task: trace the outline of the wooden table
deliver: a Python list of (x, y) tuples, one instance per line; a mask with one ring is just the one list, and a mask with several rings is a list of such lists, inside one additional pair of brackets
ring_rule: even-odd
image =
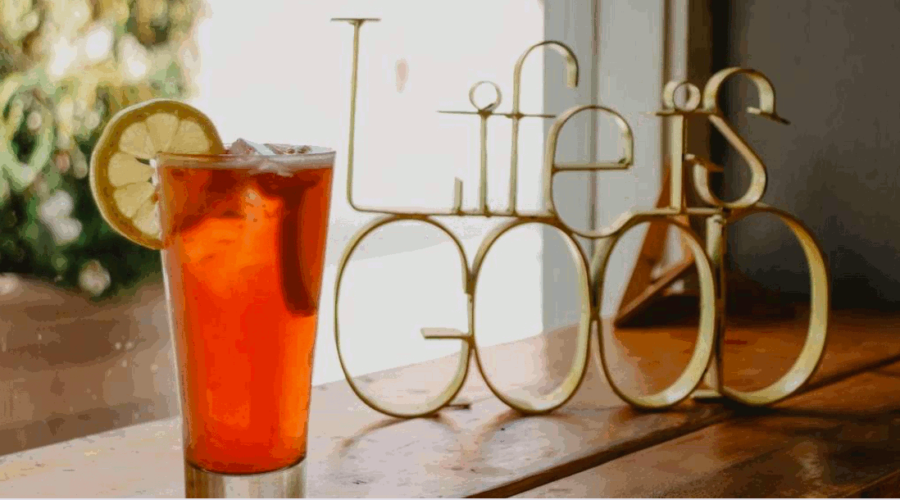
[[(638, 412), (616, 398), (595, 364), (575, 398), (555, 414), (526, 418), (507, 408), (489, 392), (474, 371), (459, 398), (469, 404), (446, 410), (434, 418), (397, 420), (372, 411), (359, 402), (343, 381), (313, 388), (307, 494), (314, 497), (563, 496), (798, 496), (897, 495), (900, 491), (900, 391), (900, 314), (845, 311), (833, 314), (831, 334), (824, 361), (805, 392), (771, 408), (752, 410), (727, 404), (688, 402), (663, 412)], [(184, 496), (179, 418), (167, 418), (0, 457), (0, 492), (5, 496)], [(732, 323), (726, 342), (727, 382), (750, 389), (772, 381), (788, 367), (805, 334), (803, 318), (773, 321), (743, 320)], [(620, 360), (615, 373), (646, 388), (671, 379), (688, 356), (694, 332), (688, 325), (619, 330)], [(511, 385), (538, 380), (552, 384), (566, 369), (556, 362), (570, 357), (572, 329), (564, 329), (496, 349), (491, 357), (498, 381)], [(404, 383), (411, 398), (430, 386), (433, 375), (447, 369), (455, 360), (443, 359), (371, 376), (374, 385)]]

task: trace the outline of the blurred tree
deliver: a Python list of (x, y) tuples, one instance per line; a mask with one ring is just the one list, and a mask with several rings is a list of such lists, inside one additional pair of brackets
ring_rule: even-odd
[(87, 178), (90, 153), (108, 119), (119, 110), (134, 103), (156, 97), (183, 98), (190, 90), (190, 63), (195, 60), (191, 30), (200, 8), (200, 0), (1, 0), (0, 5), (0, 273), (13, 273), (46, 279), (67, 288), (78, 288), (99, 299), (125, 292), (146, 279), (159, 278), (159, 253), (134, 245), (109, 228), (98, 213), (91, 196)]

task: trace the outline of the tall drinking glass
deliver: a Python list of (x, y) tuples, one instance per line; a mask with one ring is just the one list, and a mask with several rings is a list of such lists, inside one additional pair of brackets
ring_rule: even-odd
[(267, 496), (301, 496), (303, 464), (307, 451), (307, 430), (317, 315), (325, 252), (334, 152), (316, 147), (303, 154), (265, 155), (188, 155), (160, 154), (156, 159), (160, 198), (164, 276), (177, 357), (183, 418), (186, 485), (188, 496), (224, 496), (228, 477), (275, 472), (283, 475), (284, 485), (245, 493)]

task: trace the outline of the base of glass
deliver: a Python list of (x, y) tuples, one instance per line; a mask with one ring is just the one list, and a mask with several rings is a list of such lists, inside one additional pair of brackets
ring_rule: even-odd
[(247, 474), (235, 475), (215, 473), (197, 467), (185, 461), (185, 498), (305, 498), (305, 460), (301, 460), (297, 464), (271, 472), (255, 474)]

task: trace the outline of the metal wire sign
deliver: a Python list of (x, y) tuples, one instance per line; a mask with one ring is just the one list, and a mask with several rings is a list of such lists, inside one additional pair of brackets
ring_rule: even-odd
[[(477, 209), (463, 209), (461, 180), (455, 182), (453, 207), (443, 210), (362, 207), (353, 201), (354, 144), (360, 32), (362, 25), (379, 19), (340, 18), (353, 26), (352, 70), (346, 195), (349, 206), (360, 212), (383, 214), (354, 235), (340, 261), (336, 282), (334, 310), (334, 334), (341, 365), (350, 387), (365, 404), (384, 414), (405, 418), (429, 415), (450, 404), (462, 388), (470, 366), (470, 356), (492, 393), (513, 409), (526, 414), (548, 413), (562, 406), (575, 394), (585, 377), (590, 357), (592, 326), (598, 331), (597, 345), (601, 367), (615, 393), (632, 406), (654, 410), (675, 405), (695, 392), (703, 380), (719, 395), (747, 405), (767, 405), (789, 396), (809, 380), (820, 362), (825, 344), (830, 303), (829, 276), (823, 253), (811, 232), (794, 216), (759, 202), (766, 190), (767, 176), (764, 162), (730, 125), (717, 103), (722, 84), (731, 77), (747, 76), (759, 93), (758, 107), (747, 108), (750, 113), (782, 123), (788, 123), (776, 113), (774, 88), (766, 75), (752, 69), (728, 68), (713, 74), (702, 90), (688, 82), (670, 82), (663, 88), (663, 109), (655, 114), (670, 123), (669, 205), (626, 215), (606, 228), (589, 230), (571, 227), (559, 215), (554, 203), (553, 184), (557, 174), (628, 169), (633, 163), (634, 140), (631, 127), (616, 110), (600, 105), (579, 105), (557, 115), (523, 113), (520, 108), (521, 71), (525, 61), (536, 48), (553, 49), (566, 60), (565, 78), (570, 88), (578, 86), (579, 64), (571, 48), (559, 41), (543, 41), (528, 48), (514, 64), (512, 105), (509, 112), (496, 112), (502, 100), (499, 87), (494, 82), (478, 82), (470, 88), (469, 98), (474, 110), (444, 112), (478, 117), (480, 128), (480, 179)], [(400, 403), (380, 401), (361, 390), (351, 377), (342, 354), (338, 299), (346, 265), (361, 242), (376, 229), (402, 221), (417, 221), (439, 229), (455, 243), (462, 264), (464, 289), (468, 302), (468, 332), (445, 328), (422, 328), (424, 339), (460, 341), (461, 350), (456, 371), (437, 396), (425, 403)], [(577, 285), (582, 301), (574, 358), (566, 376), (555, 389), (540, 397), (523, 391), (505, 392), (494, 383), (484, 369), (475, 338), (475, 299), (478, 281), (485, 259), (495, 243), (508, 231), (525, 224), (539, 224), (556, 228), (563, 234), (578, 269)], [(610, 377), (610, 363), (602, 339), (609, 334), (599, 316), (607, 263), (616, 244), (629, 229), (646, 222), (669, 224), (681, 232), (695, 262), (699, 280), (699, 331), (690, 359), (680, 376), (666, 388), (649, 395), (632, 394)], [(725, 239), (728, 226), (743, 218), (760, 212), (775, 216), (793, 232), (802, 247), (810, 271), (811, 309), (807, 336), (797, 360), (780, 379), (761, 389), (745, 392), (723, 384), (721, 356), (725, 330)], [(736, 201), (722, 201), (710, 189), (710, 174), (724, 170), (709, 159), (685, 151), (685, 122), (688, 117), (704, 117), (746, 161), (751, 171), (750, 188)], [(618, 127), (620, 158), (615, 162), (563, 163), (556, 160), (559, 135), (570, 118), (585, 112), (608, 114)], [(516, 205), (519, 125), (526, 118), (554, 119), (547, 137), (542, 166), (543, 210), (524, 214)], [(487, 131), (490, 118), (510, 119), (512, 127), (509, 205), (504, 211), (493, 211), (487, 204)], [(470, 268), (460, 239), (434, 217), (489, 217), (493, 216), (512, 218), (495, 228), (483, 241)], [(683, 183), (685, 165), (692, 167), (692, 185), (705, 206), (686, 206)], [(705, 218), (706, 243), (682, 220), (686, 217)], [(474, 92), (483, 85), (494, 89), (495, 98), (487, 104), (477, 104)], [(576, 235), (596, 241), (592, 257), (585, 256), (576, 241)], [(675, 97), (680, 90), (688, 96), (678, 105)]]

